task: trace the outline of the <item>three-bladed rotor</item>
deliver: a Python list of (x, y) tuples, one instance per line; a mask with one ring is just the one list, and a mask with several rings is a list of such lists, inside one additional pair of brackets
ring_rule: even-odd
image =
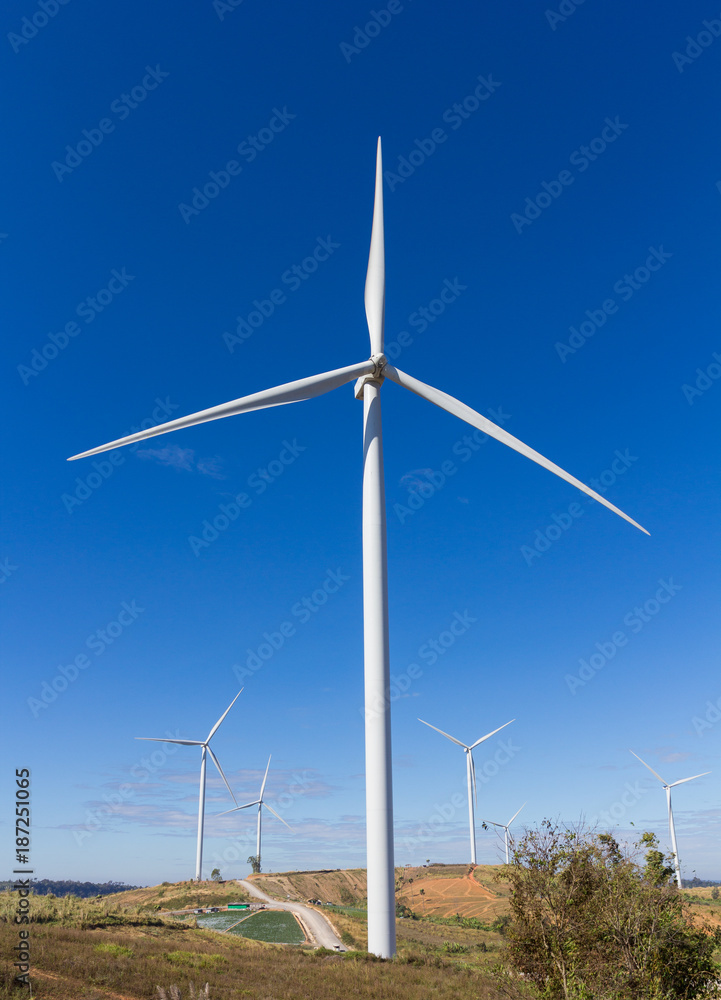
[[(643, 531), (640, 525), (599, 494), (459, 400), (392, 367), (383, 354), (385, 276), (382, 152), (380, 138), (377, 145), (373, 221), (364, 299), (370, 340), (370, 359), (349, 366), (322, 373), (254, 393), (118, 439), (73, 456), (75, 460), (187, 427), (251, 411), (311, 399), (358, 379), (356, 394), (364, 400), (363, 487), (364, 664), (366, 708), (366, 793), (368, 868), (368, 950), (386, 958), (395, 953), (395, 913), (390, 725), (390, 706), (387, 695), (390, 684), (387, 582), (387, 555), (380, 390), (386, 378), (454, 415), (568, 482)], [(470, 785), (476, 787), (471, 748), (468, 748)], [(472, 794), (469, 790), (469, 804), (472, 810)]]

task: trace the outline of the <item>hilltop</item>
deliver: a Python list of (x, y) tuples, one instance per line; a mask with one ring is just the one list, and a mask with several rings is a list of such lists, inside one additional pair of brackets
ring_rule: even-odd
[(123, 908), (138, 907), (145, 911), (164, 911), (213, 906), (223, 906), (230, 902), (246, 902), (250, 899), (247, 894), (235, 881), (219, 882), (207, 881), (199, 883), (191, 881), (174, 883), (164, 882), (155, 886), (143, 887), (117, 893), (107, 899), (111, 902), (116, 903)]
[[(451, 917), (457, 915), (491, 921), (509, 912), (509, 890), (498, 878), (496, 866), (484, 865), (480, 866), (433, 864), (428, 866), (395, 868), (396, 900), (416, 913), (444, 917)], [(304, 901), (315, 899), (338, 906), (365, 908), (367, 897), (366, 869), (300, 871), (251, 875), (249, 879), (274, 898)]]

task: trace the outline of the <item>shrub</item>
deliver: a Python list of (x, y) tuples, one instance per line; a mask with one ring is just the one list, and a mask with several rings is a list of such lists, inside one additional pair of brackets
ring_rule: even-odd
[(514, 970), (536, 986), (548, 1000), (580, 1000), (593, 997), (607, 1000), (659, 1000), (670, 997), (681, 1000), (706, 996), (718, 974), (711, 956), (720, 933), (709, 933), (691, 926), (682, 898), (671, 881), (674, 869), (666, 863), (652, 834), (644, 834), (635, 847), (646, 849), (645, 865), (636, 856), (623, 853), (612, 835), (562, 827), (545, 819), (539, 830), (529, 830), (515, 849), (513, 862), (502, 869), (511, 885), (512, 918), (508, 930), (508, 957)]
[(98, 952), (110, 954), (117, 957), (125, 956), (132, 957), (133, 953), (132, 949), (120, 945), (109, 943), (102, 943), (94, 946), (94, 950)]

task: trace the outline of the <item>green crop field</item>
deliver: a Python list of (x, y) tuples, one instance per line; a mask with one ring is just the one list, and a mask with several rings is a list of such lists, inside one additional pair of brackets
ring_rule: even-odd
[[(254, 940), (283, 944), (301, 944), (305, 939), (303, 932), (292, 914), (284, 911), (260, 911), (245, 919), (238, 913), (228, 913), (210, 916), (198, 916), (197, 921), (199, 928), (226, 931), (232, 934)], [(230, 929), (232, 924), (238, 925)]]

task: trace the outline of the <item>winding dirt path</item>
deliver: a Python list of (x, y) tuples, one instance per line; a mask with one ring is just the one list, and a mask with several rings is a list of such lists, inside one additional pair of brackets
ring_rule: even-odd
[(346, 949), (325, 916), (318, 910), (293, 901), (280, 901), (269, 896), (250, 881), (239, 879), (238, 883), (254, 897), (265, 902), (274, 908), (290, 911), (299, 921), (309, 940), (317, 946), (323, 947), (333, 950), (345, 951)]

